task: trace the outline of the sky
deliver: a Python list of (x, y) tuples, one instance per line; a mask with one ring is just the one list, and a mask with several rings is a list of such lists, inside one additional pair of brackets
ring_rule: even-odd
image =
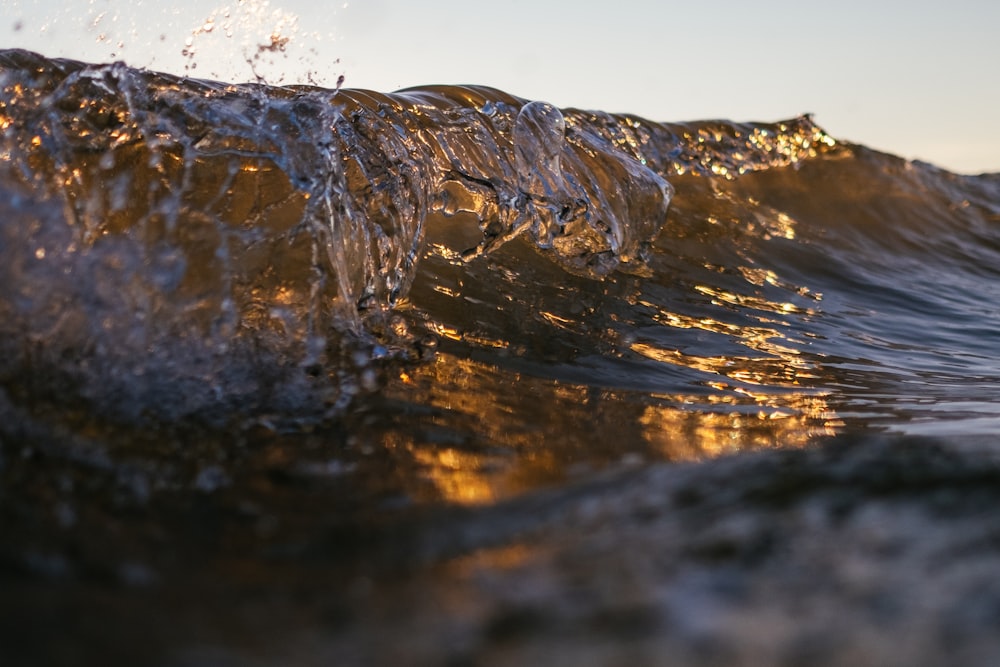
[[(809, 112), (832, 136), (963, 173), (1000, 172), (1000, 3), (995, 0), (867, 0), (811, 1), (583, 0), (564, 2), (541, 0), (334, 0), (0, 0), (0, 47), (28, 48), (47, 55), (97, 62), (124, 60), (134, 66), (229, 81), (254, 79), (255, 73), (274, 83), (316, 83), (333, 86), (342, 74), (345, 87), (389, 91), (422, 84), (481, 84), (561, 106), (633, 113), (658, 121), (715, 119), (774, 121)], [(264, 51), (252, 68), (246, 63), (275, 34), (284, 52)]]

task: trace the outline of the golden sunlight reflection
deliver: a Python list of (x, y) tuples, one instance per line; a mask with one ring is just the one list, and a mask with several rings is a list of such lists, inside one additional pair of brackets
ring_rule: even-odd
[(734, 293), (720, 288), (706, 285), (695, 285), (694, 290), (712, 298), (713, 302), (718, 305), (724, 304), (752, 308), (758, 310), (781, 314), (786, 314), (790, 313), (812, 315), (816, 313), (812, 310), (800, 307), (790, 302), (773, 302), (760, 297)]
[(497, 499), (497, 491), (488, 474), (484, 474), (488, 467), (485, 457), (448, 447), (436, 448), (428, 448), (412, 447), (411, 452), (415, 463), (425, 471), (442, 497), (451, 502), (470, 505), (491, 503)]
[(750, 449), (801, 447), (817, 437), (834, 434), (839, 423), (821, 396), (797, 394), (778, 398), (761, 395), (750, 396), (761, 405), (759, 410), (748, 412), (681, 410), (675, 408), (652, 405), (646, 408), (640, 419), (647, 442), (662, 453), (663, 457), (671, 460), (686, 459), (705, 459)]
[[(725, 126), (718, 124), (704, 123), (681, 133), (682, 143), (695, 147), (687, 162), (678, 160), (672, 167), (679, 176), (692, 171), (696, 173), (709, 173), (727, 180), (734, 180), (744, 174), (779, 164), (794, 165), (804, 160), (843, 149), (835, 140), (814, 124), (809, 116), (803, 116), (790, 123), (781, 123), (769, 127)], [(725, 145), (728, 149), (723, 156), (712, 148)], [(765, 155), (769, 158), (763, 161), (751, 159), (756, 155)]]
[[(839, 423), (821, 395), (804, 391), (753, 391), (734, 383), (721, 382), (708, 395), (656, 396), (639, 392), (613, 391), (541, 378), (442, 352), (433, 360), (407, 369), (389, 380), (384, 395), (390, 400), (422, 408), (399, 412), (390, 425), (381, 423), (375, 435), (387, 449), (415, 464), (402, 467), (415, 473), (406, 483), (411, 496), (419, 500), (437, 500), (459, 504), (487, 504), (536, 488), (552, 485), (580, 474), (639, 461), (675, 461), (698, 460), (759, 447), (800, 447), (816, 436), (833, 434)], [(760, 366), (747, 376), (771, 387), (794, 384), (794, 377), (783, 376), (778, 363), (769, 369)], [(705, 368), (724, 363), (722, 359), (704, 359)]]

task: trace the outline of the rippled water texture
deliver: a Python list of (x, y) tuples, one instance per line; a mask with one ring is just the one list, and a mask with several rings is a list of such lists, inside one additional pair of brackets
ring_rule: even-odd
[(0, 51), (0, 614), (0, 660), (20, 664), (550, 664), (573, 655), (596, 664), (662, 664), (665, 655), (690, 665), (996, 663), (996, 525), (992, 513), (1000, 471), (993, 441), (1000, 425), (1000, 175), (961, 176), (834, 139), (807, 117), (774, 123), (657, 123), (632, 116), (566, 109), (481, 87), (430, 87), (391, 93), (225, 84)]
[(835, 140), (806, 117), (773, 124), (655, 123), (631, 116), (565, 109), (478, 87), (430, 87), (392, 93), (201, 82), (110, 65), (97, 67), (10, 50), (0, 55), (0, 155), (1, 398), (19, 434), (44, 426), (152, 462), (193, 433), (221, 458), (231, 457), (230, 435), (287, 447), (327, 432), (319, 463), (360, 478), (383, 465), (397, 469), (393, 490), (411, 499), (481, 503), (621, 461), (692, 459), (757, 447), (797, 447), (843, 430), (878, 429), (923, 433), (995, 432), (1000, 424), (1000, 305), (1000, 178), (960, 176)]

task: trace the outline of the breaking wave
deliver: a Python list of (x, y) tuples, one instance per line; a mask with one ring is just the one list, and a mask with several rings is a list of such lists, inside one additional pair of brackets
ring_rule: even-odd
[[(0, 283), (0, 381), (6, 406), (23, 421), (44, 413), (77, 425), (79, 413), (107, 424), (185, 423), (299, 430), (375, 412), (363, 430), (379, 446), (403, 442), (425, 466), (444, 471), (443, 454), (471, 457), (491, 494), (538, 451), (556, 461), (642, 456), (681, 458), (756, 446), (795, 445), (845, 428), (988, 432), (1000, 425), (1000, 306), (1000, 180), (996, 175), (960, 176), (834, 139), (807, 117), (774, 123), (657, 123), (633, 116), (565, 109), (476, 86), (416, 88), (392, 93), (197, 81), (116, 65), (93, 65), (7, 50), (0, 55)], [(476, 484), (466, 479), (460, 493), (475, 495)]]

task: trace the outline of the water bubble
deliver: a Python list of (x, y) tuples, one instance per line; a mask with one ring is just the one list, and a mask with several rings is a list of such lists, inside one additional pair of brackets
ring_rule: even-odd
[(527, 194), (547, 200), (557, 198), (563, 191), (561, 160), (565, 138), (565, 120), (560, 110), (549, 103), (536, 101), (525, 105), (518, 114), (513, 132), (517, 167), (520, 187)]

